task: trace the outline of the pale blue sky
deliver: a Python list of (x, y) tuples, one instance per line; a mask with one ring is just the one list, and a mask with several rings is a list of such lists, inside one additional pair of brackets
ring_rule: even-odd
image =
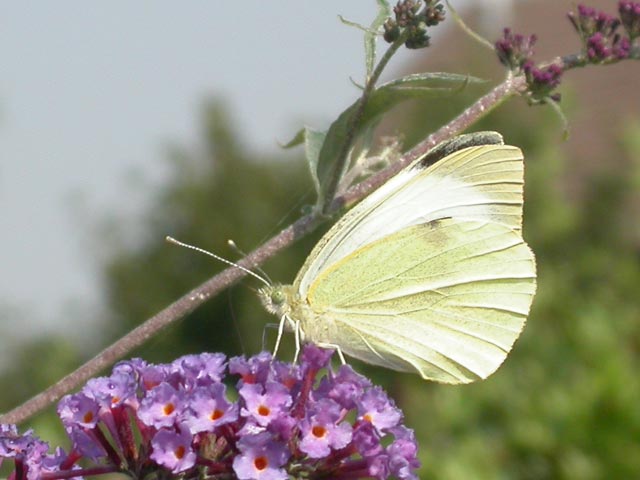
[[(197, 146), (201, 101), (214, 94), (226, 98), (243, 137), (256, 149), (276, 151), (276, 140), (287, 140), (303, 122), (321, 128), (353, 100), (356, 93), (348, 76), (361, 81), (363, 69), (361, 33), (338, 22), (337, 13), (366, 24), (374, 15), (375, 0), (276, 1), (214, 2), (124, 1), (92, 2), (78, 1), (57, 2), (3, 2), (0, 26), (0, 224), (3, 233), (0, 251), (0, 335), (17, 331), (25, 334), (63, 324), (69, 311), (84, 311), (89, 323), (99, 307), (95, 237), (90, 227), (105, 214), (134, 215), (144, 212), (144, 200), (126, 180), (133, 171), (153, 185), (165, 172), (167, 143)], [(407, 57), (403, 52), (391, 67), (400, 68)]]

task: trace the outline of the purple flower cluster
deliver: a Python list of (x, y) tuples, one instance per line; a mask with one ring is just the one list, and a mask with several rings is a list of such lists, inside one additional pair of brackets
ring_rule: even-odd
[(620, 0), (618, 8), (621, 22), (629, 38), (630, 42), (633, 42), (636, 38), (640, 36), (640, 2), (636, 2), (628, 0)]
[[(583, 5), (578, 5), (577, 12), (570, 12), (568, 16), (574, 27), (582, 39), (587, 60), (592, 63), (604, 63), (629, 58), (634, 40), (640, 35), (640, 3), (626, 0), (621, 0), (618, 6), (620, 18), (610, 15), (605, 12)], [(624, 27), (627, 35), (621, 35), (618, 31), (620, 24)]]
[(62, 449), (58, 448), (54, 454), (49, 454), (49, 445), (35, 436), (31, 430), (20, 435), (15, 425), (0, 424), (0, 467), (4, 459), (12, 459), (14, 463), (14, 471), (8, 478), (12, 480), (17, 479), (39, 480), (46, 474), (63, 471), (67, 472), (64, 478), (80, 478), (68, 474), (70, 471), (79, 469), (73, 460), (69, 463), (72, 456), (66, 455)]
[[(17, 480), (43, 478), (78, 478), (82, 475), (119, 472), (138, 478), (154, 475), (158, 478), (187, 478), (284, 480), (290, 477), (346, 479), (369, 478), (417, 479), (417, 445), (412, 431), (401, 424), (402, 414), (383, 391), (345, 365), (335, 372), (329, 365), (332, 352), (309, 345), (303, 349), (300, 366), (274, 360), (266, 352), (250, 358), (238, 357), (227, 360), (221, 353), (184, 356), (169, 364), (155, 365), (137, 359), (117, 364), (110, 376), (91, 380), (79, 393), (65, 397), (59, 402), (58, 413), (72, 442), (71, 452), (67, 454), (60, 450), (54, 455), (47, 455), (48, 445), (38, 440), (29, 432), (19, 436), (14, 426), (0, 426), (0, 458), (13, 458), (15, 468), (10, 478)], [(228, 392), (225, 382), (231, 380), (230, 376), (236, 376), (236, 390)], [(79, 460), (92, 462), (92, 466), (79, 468)]]
[(552, 93), (555, 88), (559, 86), (563, 72), (562, 67), (556, 64), (552, 64), (541, 67), (536, 66), (533, 61), (529, 60), (523, 66), (523, 70), (526, 78), (529, 91), (532, 99), (537, 100), (548, 98), (557, 102), (560, 101), (560, 93)]
[(533, 47), (537, 40), (536, 35), (525, 36), (521, 34), (513, 33), (510, 28), (504, 28), (503, 33), (503, 37), (495, 42), (495, 49), (501, 63), (514, 71), (520, 71), (523, 67), (525, 63), (529, 62), (534, 52)]
[[(583, 65), (590, 63), (600, 64), (614, 62), (632, 57), (637, 58), (639, 46), (634, 43), (640, 36), (640, 2), (621, 0), (618, 5), (619, 18), (585, 5), (578, 5), (576, 12), (571, 12), (567, 15), (583, 42), (584, 53), (577, 57), (576, 64)], [(559, 85), (563, 71), (563, 65), (557, 63), (541, 66), (537, 66), (532, 59), (534, 45), (536, 41), (536, 35), (526, 36), (512, 32), (508, 27), (503, 30), (503, 37), (496, 41), (494, 45), (500, 62), (516, 74), (524, 74), (527, 82), (528, 97), (531, 103), (543, 103), (548, 100), (559, 101), (560, 95), (552, 91)], [(622, 24), (626, 35), (617, 32)]]
[(551, 93), (560, 83), (563, 70), (560, 65), (554, 64), (538, 67), (532, 59), (534, 52), (533, 48), (538, 38), (534, 35), (526, 36), (512, 32), (510, 28), (504, 28), (503, 37), (495, 42), (494, 46), (500, 62), (516, 74), (524, 74), (526, 79), (529, 98), (532, 103), (542, 103), (548, 99), (559, 101), (561, 95)]

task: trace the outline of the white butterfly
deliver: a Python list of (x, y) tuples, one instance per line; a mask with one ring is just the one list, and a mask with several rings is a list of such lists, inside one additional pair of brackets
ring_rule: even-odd
[(269, 311), (280, 317), (278, 343), (284, 329), (294, 331), (298, 349), (301, 341), (333, 348), (366, 362), (401, 371), (415, 371), (424, 378), (447, 383), (466, 383), (489, 376), (504, 360), (524, 326), (536, 288), (535, 258), (521, 235), (523, 199), (523, 157), (519, 148), (503, 145), (500, 134), (488, 133), (481, 135), (466, 135), (438, 147), (424, 158), (414, 162), (344, 215), (315, 246), (292, 285), (270, 285), (259, 290), (261, 301)]

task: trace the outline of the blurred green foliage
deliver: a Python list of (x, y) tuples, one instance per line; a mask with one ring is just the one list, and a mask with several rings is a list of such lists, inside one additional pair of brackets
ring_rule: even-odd
[[(412, 376), (356, 364), (388, 390), (407, 415), (407, 424), (415, 428), (421, 447), (424, 479), (572, 479), (637, 478), (640, 473), (640, 246), (637, 214), (640, 184), (640, 124), (629, 123), (607, 158), (571, 159), (560, 143), (559, 121), (547, 108), (526, 109), (521, 102), (511, 102), (483, 120), (476, 129), (500, 130), (508, 143), (522, 147), (526, 158), (525, 237), (537, 255), (540, 285), (528, 324), (505, 364), (487, 381), (458, 387), (430, 384)], [(145, 233), (133, 242), (113, 242), (104, 271), (107, 298), (111, 311), (110, 336), (115, 339), (223, 268), (209, 258), (164, 243), (167, 234), (233, 259), (225, 240), (233, 238), (241, 248), (250, 249), (278, 231), (278, 221), (288, 214), (287, 224), (301, 214), (301, 197), (312, 189), (303, 161), (261, 157), (244, 150), (223, 105), (214, 101), (205, 108), (202, 152), (182, 148), (172, 152), (173, 173), (137, 229)], [(265, 323), (275, 321), (262, 311), (254, 294), (255, 280), (247, 279), (155, 338), (136, 353), (151, 361), (168, 361), (186, 352), (221, 351), (229, 355), (258, 352)], [(405, 111), (395, 128), (405, 133), (408, 144), (420, 138), (459, 111), (476, 91), (430, 103), (428, 112), (418, 107)], [(322, 231), (269, 262), (264, 268), (275, 281), (290, 282)], [(585, 179), (581, 195), (568, 199), (563, 187), (584, 161), (598, 165)], [(17, 382), (15, 373), (1, 383)], [(312, 205), (313, 197), (302, 200)]]

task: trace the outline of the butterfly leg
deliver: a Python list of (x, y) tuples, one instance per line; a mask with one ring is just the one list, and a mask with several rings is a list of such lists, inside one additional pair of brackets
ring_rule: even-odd
[(301, 331), (300, 322), (296, 321), (294, 326), (295, 346), (295, 353), (293, 363), (297, 363), (298, 355), (299, 357), (300, 347), (300, 329)]
[(337, 352), (342, 364), (344, 365), (347, 363), (345, 359), (341, 349), (339, 345), (327, 343), (317, 343), (316, 345), (322, 348), (335, 350)]
[(276, 342), (274, 349), (273, 355), (274, 359), (276, 355), (279, 348), (283, 333), (286, 320), (286, 316), (283, 315), (280, 320), (278, 327), (278, 332)]

